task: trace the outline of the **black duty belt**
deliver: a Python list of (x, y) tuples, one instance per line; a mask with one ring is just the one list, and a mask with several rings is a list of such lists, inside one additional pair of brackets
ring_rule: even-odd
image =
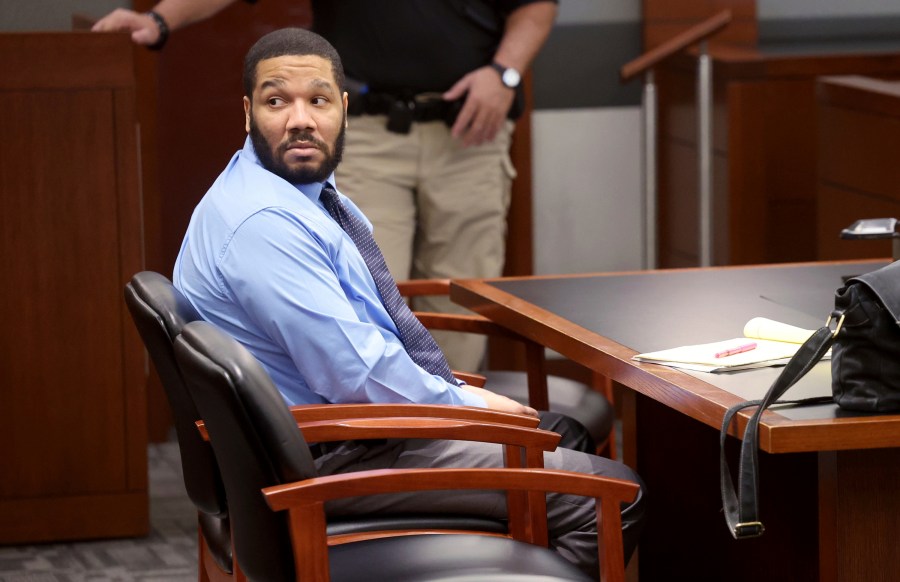
[(348, 115), (388, 115), (387, 129), (393, 132), (403, 134), (409, 133), (413, 122), (423, 122), (442, 121), (448, 126), (452, 126), (456, 119), (462, 106), (462, 100), (448, 101), (441, 99), (439, 94), (413, 96), (407, 98), (392, 94), (371, 92), (356, 95), (351, 100), (348, 110)]

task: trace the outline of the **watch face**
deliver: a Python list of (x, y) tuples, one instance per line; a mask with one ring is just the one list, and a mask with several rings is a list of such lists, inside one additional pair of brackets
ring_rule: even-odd
[(514, 88), (518, 86), (520, 82), (521, 78), (519, 72), (512, 68), (506, 68), (502, 75), (502, 80), (503, 84), (510, 88)]

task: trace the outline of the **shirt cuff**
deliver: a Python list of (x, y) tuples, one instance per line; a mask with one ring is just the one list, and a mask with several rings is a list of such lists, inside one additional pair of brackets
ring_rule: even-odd
[(455, 393), (461, 401), (460, 405), (482, 408), (487, 408), (487, 403), (482, 397), (467, 391), (461, 388), (456, 388)]

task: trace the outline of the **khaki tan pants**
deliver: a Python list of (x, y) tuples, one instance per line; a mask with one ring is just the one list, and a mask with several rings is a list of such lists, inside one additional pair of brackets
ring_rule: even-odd
[[(415, 123), (407, 135), (387, 132), (385, 116), (350, 117), (344, 159), (337, 172), (338, 187), (357, 204), (374, 225), (374, 236), (395, 279), (497, 277), (503, 272), (507, 214), (514, 171), (508, 154), (514, 123), (508, 122), (492, 143), (464, 149), (450, 135), (449, 128), (442, 122)], [(435, 332), (435, 336), (454, 370), (477, 371), (483, 357), (485, 342), (483, 337)], [(445, 298), (423, 298), (414, 306), (421, 311), (465, 312)]]

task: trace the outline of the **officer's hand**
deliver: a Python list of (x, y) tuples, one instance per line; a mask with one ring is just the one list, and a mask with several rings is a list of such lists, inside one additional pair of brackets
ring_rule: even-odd
[(489, 66), (485, 66), (467, 74), (442, 95), (444, 99), (450, 101), (465, 97), (463, 106), (451, 130), (453, 136), (460, 139), (465, 147), (491, 142), (506, 120), (515, 96), (515, 91), (503, 85), (498, 72)]
[(118, 8), (94, 24), (91, 31), (98, 32), (127, 31), (131, 33), (131, 38), (136, 44), (145, 45), (152, 45), (158, 40), (160, 32), (155, 22), (150, 16), (126, 9)]

